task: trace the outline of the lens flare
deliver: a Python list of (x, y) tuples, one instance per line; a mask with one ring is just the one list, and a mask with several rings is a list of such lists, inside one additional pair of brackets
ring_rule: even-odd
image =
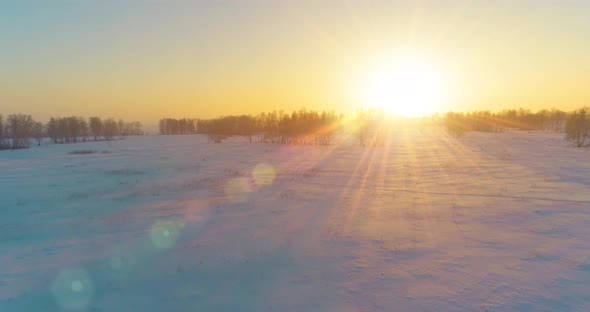
[(254, 168), (252, 172), (252, 176), (256, 185), (262, 186), (269, 185), (273, 183), (276, 176), (275, 170), (273, 166), (267, 163), (258, 163)]
[(175, 245), (179, 235), (180, 229), (179, 229), (182, 225), (177, 222), (171, 221), (157, 221), (152, 227), (149, 234), (153, 245), (158, 249), (167, 249), (172, 247)]
[(120, 256), (111, 256), (109, 259), (109, 265), (112, 270), (119, 271), (123, 269), (125, 264), (123, 260)]
[(80, 280), (76, 280), (71, 283), (71, 288), (73, 292), (79, 292), (83, 291), (84, 287), (83, 284)]
[(251, 191), (250, 183), (247, 178), (235, 178), (228, 180), (224, 188), (224, 192), (228, 201), (232, 203), (241, 203), (247, 200), (248, 196)]
[(89, 275), (82, 269), (67, 269), (60, 271), (53, 283), (51, 289), (54, 298), (59, 306), (67, 310), (76, 310), (85, 309), (91, 301), (94, 290), (92, 281)]

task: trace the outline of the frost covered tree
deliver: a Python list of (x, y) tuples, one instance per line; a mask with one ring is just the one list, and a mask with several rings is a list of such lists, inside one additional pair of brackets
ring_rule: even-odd
[(131, 129), (129, 134), (136, 135), (143, 135), (142, 125), (141, 122), (136, 121), (128, 124), (128, 127)]
[(11, 145), (12, 149), (16, 149), (25, 148), (29, 147), (30, 143), (30, 139), (33, 133), (34, 121), (30, 115), (20, 114), (13, 114), (8, 116), (7, 120), (7, 124), (8, 134), (11, 140)]
[(117, 131), (116, 131), (119, 136), (123, 136), (126, 135), (126, 123), (121, 119), (120, 118), (117, 122)]
[(84, 141), (85, 142), (86, 141), (88, 136), (89, 136), (89, 129), (87, 121), (83, 118), (82, 117), (78, 117), (77, 123), (78, 127), (78, 135), (81, 136), (83, 142)]
[(55, 118), (51, 117), (46, 126), (47, 134), (52, 141), (53, 143), (57, 143), (58, 137), (59, 137), (58, 132), (58, 122)]
[(118, 136), (118, 123), (114, 119), (110, 118), (103, 121), (103, 132), (102, 130), (103, 135), (106, 140), (112, 140), (117, 134)]
[(451, 135), (458, 138), (463, 136), (468, 130), (466, 118), (463, 113), (458, 113), (450, 112), (445, 115), (445, 124), (447, 132)]
[(102, 137), (103, 124), (102, 120), (98, 117), (90, 117), (89, 120), (90, 135), (94, 136), (94, 141), (100, 140), (101, 135)]
[(587, 138), (590, 134), (590, 129), (589, 108), (582, 108), (573, 112), (567, 119), (565, 128), (566, 134), (566, 140), (574, 142), (578, 147), (583, 146)]
[(5, 126), (3, 121), (3, 117), (4, 116), (0, 115), (0, 150), (6, 148), (8, 148), (6, 141), (6, 133)]
[(33, 128), (33, 135), (36, 141), (37, 141), (37, 145), (40, 146), (44, 136), (45, 136), (43, 124), (40, 122), (35, 122)]
[(549, 113), (548, 121), (547, 130), (555, 132), (562, 132), (564, 128), (565, 121), (567, 120), (567, 113), (563, 111), (555, 109), (552, 109)]
[(84, 119), (80, 118), (72, 116), (73, 117), (70, 117), (66, 118), (66, 123), (68, 138), (68, 142), (72, 142), (76, 143), (77, 142), (79, 137), (83, 137), (84, 131), (86, 131), (82, 128), (86, 125), (81, 124), (80, 121)]

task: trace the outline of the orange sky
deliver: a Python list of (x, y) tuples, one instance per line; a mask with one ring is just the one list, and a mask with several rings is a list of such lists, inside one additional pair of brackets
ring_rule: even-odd
[(36, 1), (4, 3), (0, 6), (0, 113), (24, 112), (42, 120), (52, 116), (79, 115), (113, 116), (155, 124), (160, 117), (212, 117), (225, 114), (253, 113), (272, 110), (306, 108), (347, 112), (369, 105), (359, 94), (370, 69), (408, 54), (442, 71), (449, 97), (440, 111), (455, 110), (556, 107), (567, 110), (590, 103), (590, 2), (582, 1), (247, 1), (106, 1)]

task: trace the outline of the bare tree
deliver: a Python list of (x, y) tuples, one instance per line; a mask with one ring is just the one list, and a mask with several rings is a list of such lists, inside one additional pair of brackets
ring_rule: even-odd
[(462, 113), (458, 113), (450, 112), (445, 115), (445, 124), (447, 132), (451, 135), (458, 138), (463, 136), (466, 132), (470, 130), (468, 119), (469, 118)]
[(118, 126), (117, 121), (111, 118), (110, 118), (103, 121), (103, 136), (104, 136), (106, 140), (112, 140), (117, 134), (118, 136)]
[(86, 141), (89, 134), (89, 129), (88, 124), (84, 118), (82, 117), (77, 117), (78, 131), (78, 135), (82, 137), (82, 141), (84, 142)]
[(81, 126), (79, 123), (79, 118), (73, 116), (71, 117), (66, 118), (67, 130), (68, 135), (66, 136), (69, 138), (69, 142), (73, 142), (76, 143), (78, 139), (81, 135)]
[(131, 123), (130, 122), (131, 134), (136, 135), (143, 135), (142, 125), (141, 122), (136, 121)]
[(120, 136), (125, 136), (126, 134), (126, 126), (125, 122), (121, 119), (119, 119), (116, 125), (117, 125), (117, 134)]
[(0, 150), (6, 148), (8, 148), (8, 144), (6, 142), (6, 131), (5, 126), (3, 121), (3, 117), (4, 116), (0, 115)]
[(40, 146), (43, 139), (45, 135), (44, 130), (43, 124), (40, 122), (35, 122), (33, 126), (33, 135), (35, 139), (37, 142), (38, 146)]
[(94, 138), (95, 141), (100, 140), (100, 138), (102, 134), (103, 128), (103, 124), (102, 120), (98, 117), (90, 117), (89, 120), (90, 134), (95, 137)]
[(590, 129), (589, 108), (582, 108), (573, 112), (569, 117), (566, 122), (565, 130), (566, 132), (566, 140), (572, 141), (579, 147), (583, 146), (587, 138), (590, 134)]
[(53, 143), (57, 143), (58, 135), (58, 122), (55, 118), (51, 117), (46, 126), (47, 134), (51, 139)]
[(7, 121), (8, 133), (10, 137), (12, 145), (12, 149), (16, 149), (29, 147), (30, 143), (30, 139), (32, 135), (33, 129), (34, 121), (30, 115), (18, 114), (13, 114), (8, 116)]

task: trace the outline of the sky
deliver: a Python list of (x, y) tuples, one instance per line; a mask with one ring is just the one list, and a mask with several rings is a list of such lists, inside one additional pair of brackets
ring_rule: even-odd
[(391, 61), (413, 58), (430, 65), (442, 74), (444, 87), (448, 92), (444, 105), (437, 106), (438, 111), (487, 109), (492, 111), (522, 107), (534, 110), (553, 107), (568, 110), (590, 104), (590, 1), (561, 0), (479, 1), (292, 1), (270, 0), (266, 1), (94, 0), (0, 0), (0, 114), (27, 113), (42, 121), (52, 116), (109, 116), (153, 124), (161, 117), (209, 118), (222, 115), (305, 108), (351, 112), (368, 105), (360, 94), (371, 69)]

